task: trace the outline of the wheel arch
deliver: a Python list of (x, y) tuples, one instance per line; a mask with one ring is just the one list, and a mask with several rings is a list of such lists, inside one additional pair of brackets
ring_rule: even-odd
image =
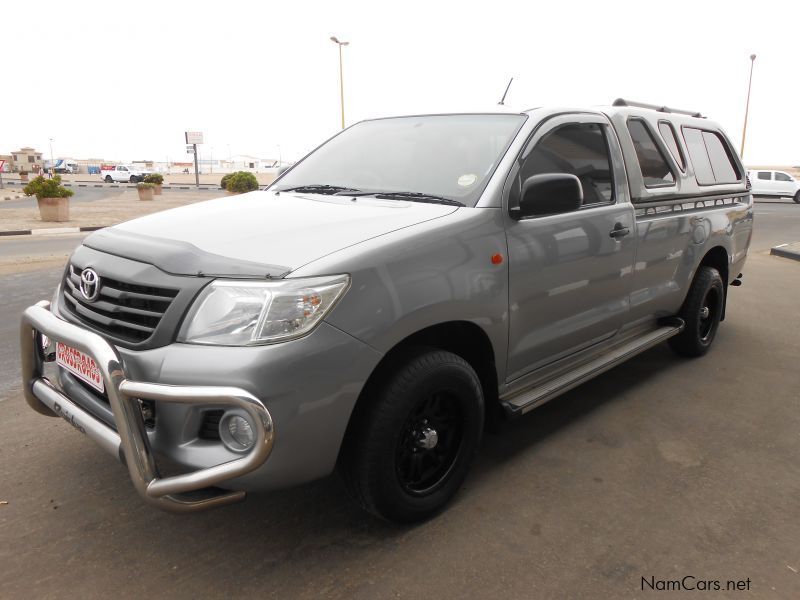
[(342, 449), (346, 445), (348, 438), (352, 435), (360, 413), (368, 404), (370, 395), (396, 368), (422, 348), (433, 348), (450, 352), (461, 357), (474, 369), (480, 380), (483, 393), (486, 417), (500, 415), (498, 383), (494, 349), (487, 333), (477, 324), (467, 321), (451, 321), (433, 325), (412, 333), (397, 343), (386, 353), (375, 367), (364, 385), (353, 408), (342, 443)]

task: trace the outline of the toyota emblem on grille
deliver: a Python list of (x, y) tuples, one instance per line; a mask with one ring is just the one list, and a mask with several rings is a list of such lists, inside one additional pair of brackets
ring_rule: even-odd
[(90, 268), (82, 270), (80, 277), (80, 284), (79, 288), (82, 295), (87, 301), (92, 302), (96, 300), (99, 294), (100, 286), (100, 279), (96, 272)]

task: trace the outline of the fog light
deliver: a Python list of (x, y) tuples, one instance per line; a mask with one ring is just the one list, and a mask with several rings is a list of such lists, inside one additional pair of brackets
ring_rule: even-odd
[(244, 452), (250, 449), (254, 444), (256, 440), (256, 434), (249, 420), (240, 414), (232, 412), (226, 412), (220, 421), (219, 426), (220, 439), (227, 448), (236, 452)]

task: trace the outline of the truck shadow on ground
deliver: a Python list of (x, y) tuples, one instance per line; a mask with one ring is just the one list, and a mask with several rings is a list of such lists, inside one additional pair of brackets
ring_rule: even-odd
[[(485, 436), (474, 475), (478, 478), (492, 477), (492, 466), (512, 459), (521, 452), (530, 450), (552, 435), (588, 417), (598, 408), (607, 406), (614, 402), (631, 401), (630, 396), (623, 401), (622, 397), (634, 393), (640, 382), (646, 381), (657, 374), (666, 375), (673, 369), (677, 368), (686, 360), (675, 356), (666, 344), (662, 344), (558, 397), (516, 420), (503, 423), (499, 431)], [(647, 398), (636, 398), (633, 400), (646, 402)]]

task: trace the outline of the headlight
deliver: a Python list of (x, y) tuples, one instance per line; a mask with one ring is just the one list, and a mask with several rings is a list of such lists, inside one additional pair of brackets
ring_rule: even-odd
[(349, 286), (350, 277), (345, 275), (291, 279), (269, 281), (216, 280), (205, 287), (192, 306), (178, 336), (178, 341), (201, 344), (238, 346), (265, 344), (293, 339), (309, 333), (332, 307)]

